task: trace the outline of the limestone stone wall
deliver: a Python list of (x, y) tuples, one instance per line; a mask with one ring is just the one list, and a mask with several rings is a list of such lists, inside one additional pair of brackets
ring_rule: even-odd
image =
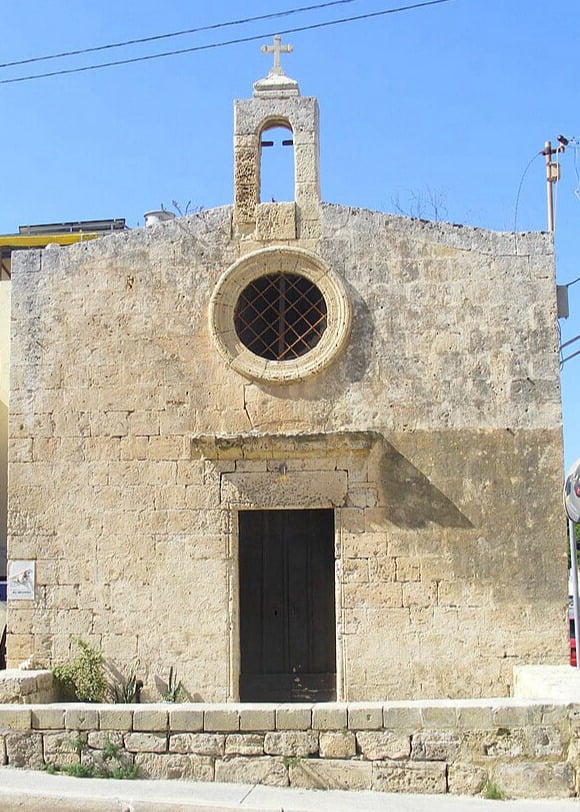
[(477, 794), (490, 787), (510, 797), (575, 797), (578, 793), (579, 706), (499, 699), (427, 702), (271, 705), (60, 705), (0, 706), (0, 764), (35, 769), (50, 765), (56, 769), (79, 763), (100, 768), (110, 756), (111, 745), (117, 749), (116, 761), (126, 766), (137, 765), (141, 777), (170, 778), (326, 789), (355, 789), (391, 792)]
[(550, 239), (542, 234), (499, 234), (324, 204), (320, 210), (320, 239), (307, 245), (343, 282), (352, 307), (352, 328), (345, 348), (326, 369), (302, 381), (286, 384), (249, 379), (232, 369), (217, 350), (209, 328), (209, 300), (221, 276), (243, 253), (273, 244), (301, 245), (291, 240), (240, 241), (234, 234), (229, 206), (64, 249), (21, 252), (14, 258), (10, 438), (10, 558), (36, 560), (36, 600), (16, 601), (9, 606), (8, 660), (13, 667), (30, 656), (41, 667), (69, 657), (73, 634), (101, 648), (107, 661), (124, 673), (136, 662), (149, 698), (157, 697), (174, 665), (191, 700), (223, 702), (238, 699), (239, 645), (237, 511), (249, 508), (333, 507), (336, 526), (337, 691), (342, 700), (509, 694), (514, 663), (566, 662), (566, 553), (560, 496), (562, 457), (553, 257)]
[[(6, 576), (7, 532), (7, 495), (8, 437), (8, 417), (10, 342), (10, 280), (2, 280), (0, 284), (0, 579)], [(0, 618), (0, 624), (4, 618)]]

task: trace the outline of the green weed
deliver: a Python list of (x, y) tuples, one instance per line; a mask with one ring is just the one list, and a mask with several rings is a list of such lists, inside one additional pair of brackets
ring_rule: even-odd
[(77, 657), (64, 664), (58, 665), (53, 669), (53, 676), (59, 685), (61, 693), (65, 698), (71, 698), (84, 702), (104, 702), (107, 696), (108, 688), (104, 671), (102, 653), (80, 638), (74, 636), (72, 639), (80, 649)]
[(182, 694), (182, 685), (181, 681), (177, 679), (177, 671), (172, 666), (170, 667), (167, 689), (162, 695), (163, 700), (167, 702), (179, 702)]
[(495, 783), (488, 779), (484, 785), (482, 790), (482, 794), (486, 799), (491, 800), (504, 800), (507, 798), (503, 792)]

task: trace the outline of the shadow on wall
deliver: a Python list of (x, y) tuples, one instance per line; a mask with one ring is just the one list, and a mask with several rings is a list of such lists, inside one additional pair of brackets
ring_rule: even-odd
[(395, 448), (385, 440), (383, 453), (380, 464), (380, 477), (387, 505), (387, 518), (399, 528), (411, 529), (425, 528), (429, 523), (434, 523), (442, 527), (473, 528), (473, 524), (446, 495), (430, 482), (428, 478)]

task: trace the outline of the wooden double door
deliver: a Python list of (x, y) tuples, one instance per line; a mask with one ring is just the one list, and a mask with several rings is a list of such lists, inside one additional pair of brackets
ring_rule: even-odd
[(293, 510), (241, 511), (239, 517), (240, 646), (241, 650), (240, 701), (333, 701), (336, 697), (336, 634), (335, 611), (334, 522), (333, 510)]

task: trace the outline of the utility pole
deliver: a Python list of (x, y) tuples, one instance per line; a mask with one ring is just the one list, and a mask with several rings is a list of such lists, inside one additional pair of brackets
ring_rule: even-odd
[(548, 231), (553, 234), (555, 229), (554, 211), (553, 188), (554, 184), (560, 179), (560, 163), (556, 160), (552, 160), (553, 156), (564, 152), (569, 140), (560, 134), (557, 139), (560, 145), (554, 149), (550, 141), (546, 141), (544, 148), (541, 153), (545, 156), (546, 166), (547, 209), (548, 221)]
[(546, 141), (544, 149), (542, 153), (545, 157), (546, 161), (546, 175), (547, 207), (548, 231), (554, 234), (554, 216), (553, 193), (553, 186), (559, 179), (559, 163), (552, 160), (552, 156), (556, 154), (558, 150), (552, 148), (551, 141)]

